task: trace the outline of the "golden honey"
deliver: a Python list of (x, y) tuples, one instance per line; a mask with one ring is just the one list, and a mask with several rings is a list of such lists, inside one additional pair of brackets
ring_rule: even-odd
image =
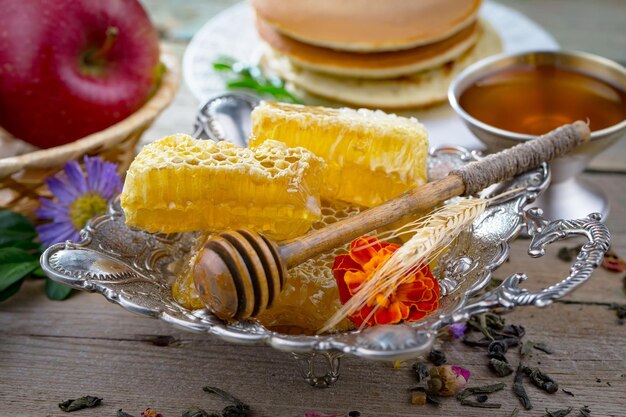
[(326, 166), (321, 197), (331, 200), (339, 200), (362, 206), (371, 207), (382, 203), (427, 181), (426, 162), (428, 151), (428, 140), (425, 128), (415, 118), (405, 118), (380, 111), (324, 108), (271, 102), (264, 102), (252, 112), (253, 131), (250, 146), (256, 147), (268, 140), (277, 140), (291, 147), (304, 147), (325, 160)]
[(140, 152), (129, 168), (121, 197), (121, 202), (128, 225), (138, 227), (150, 232), (169, 233), (195, 231), (216, 231), (233, 228), (244, 228), (264, 233), (277, 241), (300, 236), (308, 231), (312, 223), (320, 218), (319, 199), (323, 161), (304, 148), (288, 148), (281, 142), (270, 141), (255, 149), (240, 148), (231, 143), (197, 140), (185, 135), (174, 135), (148, 145)]
[(520, 65), (511, 68), (495, 71), (480, 78), (460, 94), (459, 105), (473, 117), (491, 126), (513, 132), (534, 135), (544, 134), (564, 124), (571, 123), (577, 120), (589, 120), (591, 131), (599, 130), (615, 125), (626, 119), (626, 92), (618, 87), (604, 80), (576, 70), (555, 66), (542, 66)]

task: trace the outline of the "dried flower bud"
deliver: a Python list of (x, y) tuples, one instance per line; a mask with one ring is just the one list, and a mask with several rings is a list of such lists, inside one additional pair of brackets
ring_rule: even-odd
[(418, 405), (425, 405), (427, 401), (427, 395), (425, 391), (412, 391), (411, 396), (411, 404)]
[(430, 378), (428, 382), (429, 391), (436, 395), (445, 396), (453, 396), (461, 390), (462, 390), (469, 379), (470, 375), (469, 370), (458, 366), (448, 365), (443, 365), (441, 366), (430, 368)]
[(619, 257), (616, 253), (610, 250), (604, 255), (602, 262), (602, 267), (609, 271), (616, 272), (622, 272), (626, 271), (626, 261)]
[(448, 331), (450, 335), (453, 339), (458, 339), (463, 337), (467, 329), (467, 324), (465, 323), (456, 323), (454, 324), (453, 324), (448, 327)]
[(151, 408), (148, 408), (141, 413), (141, 417), (163, 417), (163, 415), (155, 410)]

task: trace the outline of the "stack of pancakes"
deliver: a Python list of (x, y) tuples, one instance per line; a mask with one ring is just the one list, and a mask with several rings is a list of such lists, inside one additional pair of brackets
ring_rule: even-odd
[(256, 13), (257, 31), (269, 47), (261, 64), (298, 88), (314, 95), (354, 105), (378, 108), (406, 108), (421, 107), (445, 101), (449, 84), (460, 71), (477, 60), (501, 51), (501, 42), (493, 28), (477, 17), (482, 0), (289, 0), (251, 0)]

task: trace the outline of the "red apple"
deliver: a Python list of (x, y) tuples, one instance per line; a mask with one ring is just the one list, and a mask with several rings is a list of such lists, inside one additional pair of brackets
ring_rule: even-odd
[(42, 148), (47, 148), (67, 143), (107, 127), (127, 117), (138, 109), (148, 98), (158, 81), (160, 66), (158, 36), (145, 11), (137, 0), (0, 0), (0, 125), (15, 136)]

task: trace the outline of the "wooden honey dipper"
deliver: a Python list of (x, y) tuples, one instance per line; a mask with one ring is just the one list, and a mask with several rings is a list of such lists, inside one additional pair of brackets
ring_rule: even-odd
[(539, 165), (567, 153), (580, 144), (590, 139), (590, 130), (586, 123), (579, 121), (554, 130), (536, 139), (488, 156), (482, 160), (473, 162), (449, 173), (445, 178), (420, 186), (382, 204), (303, 236), (278, 245), (263, 235), (245, 230), (224, 232), (208, 240), (201, 250), (193, 270), (195, 284), (204, 303), (217, 316), (226, 320), (235, 320), (254, 317), (269, 307), (283, 289), (287, 270), (315, 256), (335, 248), (371, 231), (394, 222), (412, 213), (427, 211), (453, 197), (472, 195), (492, 184), (509, 179)]

